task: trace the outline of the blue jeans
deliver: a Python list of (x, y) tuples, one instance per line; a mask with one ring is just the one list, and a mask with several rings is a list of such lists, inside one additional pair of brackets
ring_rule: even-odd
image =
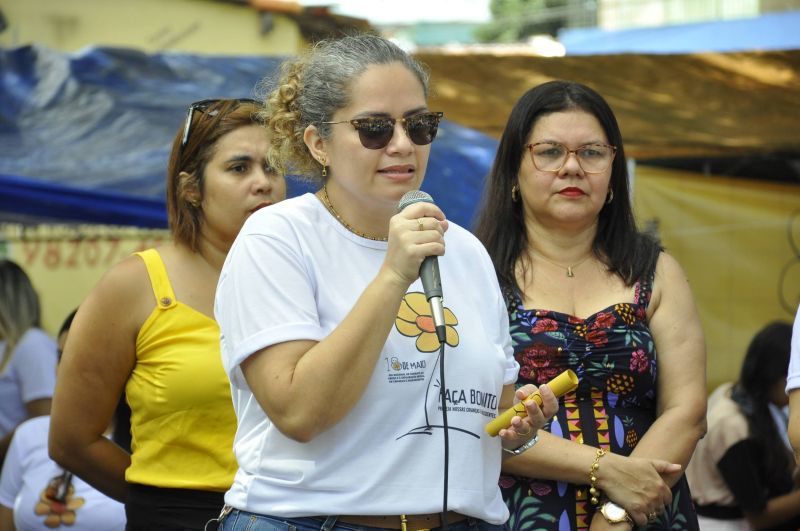
[[(306, 517), (284, 518), (257, 514), (234, 509), (224, 517), (220, 530), (225, 531), (398, 531), (389, 529), (354, 525), (335, 521), (336, 517), (328, 517), (326, 521), (320, 518)], [(458, 522), (448, 525), (448, 531), (506, 531), (506, 526), (491, 524), (475, 518), (469, 517)]]

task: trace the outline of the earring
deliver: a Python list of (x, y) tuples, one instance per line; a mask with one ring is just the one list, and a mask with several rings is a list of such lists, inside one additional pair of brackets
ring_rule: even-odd
[(613, 201), (614, 197), (614, 193), (613, 189), (609, 188), (608, 195), (607, 193), (607, 198), (605, 202), (607, 204), (609, 204)]
[(194, 208), (198, 208), (200, 206), (200, 202), (196, 199), (192, 199), (189, 201), (190, 205)]
[(519, 185), (515, 183), (512, 187), (511, 192), (512, 201), (517, 203), (518, 199)]
[(321, 176), (324, 178), (328, 177), (327, 176), (327, 166), (326, 161), (327, 163), (326, 157), (323, 155), (320, 160), (320, 164), (322, 165), (321, 172)]

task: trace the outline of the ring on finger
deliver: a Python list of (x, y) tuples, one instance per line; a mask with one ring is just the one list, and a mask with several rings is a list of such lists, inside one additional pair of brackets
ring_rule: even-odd
[(648, 513), (647, 517), (647, 521), (650, 522), (651, 522), (655, 521), (658, 517), (658, 513), (655, 511)]
[(418, 224), (418, 230), (420, 231), (424, 230), (424, 224), (422, 218), (418, 218), (417, 220)]

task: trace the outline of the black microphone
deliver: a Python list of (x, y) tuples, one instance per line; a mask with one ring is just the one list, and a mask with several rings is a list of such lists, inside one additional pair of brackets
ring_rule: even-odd
[[(436, 332), (437, 337), (441, 343), (446, 343), (446, 331), (443, 307), (443, 297), (441, 281), (437, 258), (435, 255), (426, 257), (423, 261), (420, 267), (420, 276), (426, 297), (429, 302)], [(432, 197), (427, 193), (420, 190), (413, 190), (406, 193), (401, 199), (398, 205), (398, 211), (402, 211), (406, 207), (414, 203), (423, 202), (434, 204)]]

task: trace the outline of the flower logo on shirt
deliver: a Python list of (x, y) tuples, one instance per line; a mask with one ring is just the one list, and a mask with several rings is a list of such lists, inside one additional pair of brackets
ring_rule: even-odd
[(45, 516), (44, 525), (50, 528), (56, 528), (62, 525), (71, 526), (76, 523), (76, 510), (85, 504), (85, 498), (74, 497), (75, 490), (71, 480), (73, 474), (66, 472), (51, 479), (46, 488), (42, 491), (39, 501), (34, 508), (34, 514), (41, 516)]
[[(458, 433), (480, 439), (481, 435), (470, 428), (459, 427), (457, 419), (447, 425), (439, 421), (439, 399), (442, 395), (436, 369), (441, 361), (438, 351), (441, 345), (436, 333), (429, 303), (423, 292), (409, 292), (402, 298), (395, 322), (396, 330), (405, 337), (416, 338), (415, 345), (417, 350), (422, 353), (434, 353), (435, 364), (427, 356), (422, 360), (424, 364), (418, 365), (416, 369), (420, 376), (418, 380), (427, 379), (427, 389), (424, 396), (419, 396), (419, 405), (422, 409), (424, 417), (423, 423), (400, 434), (397, 439), (414, 435), (431, 435), (436, 430), (447, 428), (449, 433)], [(445, 343), (453, 349), (459, 345), (459, 335), (455, 327), (460, 323), (451, 309), (443, 307), (445, 326)], [(398, 359), (398, 368), (408, 364)], [(445, 400), (457, 406), (459, 398), (454, 402), (449, 398)], [(393, 358), (390, 367), (396, 367)], [(458, 411), (465, 411), (464, 407), (459, 407)], [(448, 404), (447, 409), (452, 409)]]
[[(412, 292), (405, 295), (401, 303), (395, 323), (398, 332), (407, 337), (417, 337), (416, 348), (422, 352), (434, 352), (439, 349), (440, 343), (436, 334), (429, 304), (423, 292)], [(453, 312), (445, 306), (444, 314), (446, 329), (446, 343), (451, 347), (456, 347), (459, 343), (459, 335), (454, 327), (458, 325), (458, 320)]]

